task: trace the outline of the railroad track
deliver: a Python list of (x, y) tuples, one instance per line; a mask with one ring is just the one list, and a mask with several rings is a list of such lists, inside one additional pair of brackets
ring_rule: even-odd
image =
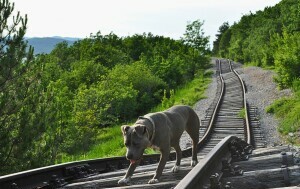
[[(128, 160), (124, 157), (109, 158), (84, 161), (74, 162), (42, 168), (0, 177), (0, 188), (8, 189), (13, 188), (17, 189), (48, 188), (66, 188), (70, 189), (83, 188), (176, 188), (227, 188), (231, 187), (229, 182), (236, 184), (238, 180), (234, 182), (234, 178), (238, 176), (242, 176), (244, 171), (237, 167), (238, 163), (234, 164), (234, 162), (242, 162), (253, 156), (264, 157), (282, 150), (282, 149), (275, 149), (262, 153), (255, 151), (254, 155), (249, 155), (252, 151), (252, 145), (257, 148), (264, 147), (264, 139), (259, 129), (259, 121), (257, 120), (256, 109), (247, 105), (245, 97), (245, 87), (242, 80), (237, 73), (232, 67), (232, 62), (225, 60), (216, 60), (218, 79), (218, 87), (215, 99), (206, 113), (205, 119), (201, 120), (198, 158), (199, 162), (195, 168), (190, 167), (190, 158), (185, 158), (191, 156), (191, 148), (183, 150), (183, 156), (180, 173), (171, 173), (170, 171), (175, 162), (175, 153), (171, 153), (160, 182), (152, 185), (146, 184), (153, 176), (159, 160), (159, 154), (145, 155), (140, 165), (136, 170), (130, 186), (118, 186), (117, 181), (123, 177), (129, 165)], [(286, 168), (296, 159), (284, 156)], [(266, 164), (263, 160), (259, 162), (263, 165)], [(287, 179), (284, 179), (284, 183), (288, 183)], [(281, 147), (287, 151), (287, 147)], [(244, 162), (243, 166), (248, 166)], [(250, 170), (254, 170), (253, 166)]]
[(248, 115), (247, 107), (245, 98), (245, 88), (243, 82), (236, 72), (232, 69), (231, 62), (226, 60), (217, 60), (218, 74), (219, 72), (218, 83), (218, 89), (217, 93), (216, 98), (211, 108), (207, 110), (206, 120), (201, 121), (207, 124), (201, 125), (200, 134), (202, 136), (203, 144), (199, 145), (201, 149), (200, 154), (206, 154), (219, 142), (224, 138), (229, 135), (234, 135), (244, 140), (249, 144), (252, 144), (251, 138), (250, 125)]

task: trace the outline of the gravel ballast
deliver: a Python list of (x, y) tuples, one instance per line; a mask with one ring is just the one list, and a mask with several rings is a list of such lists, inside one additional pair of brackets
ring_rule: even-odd
[[(257, 107), (258, 113), (258, 117), (260, 118), (261, 126), (261, 130), (265, 137), (267, 146), (274, 146), (279, 145), (283, 143), (277, 131), (278, 121), (273, 114), (266, 113), (265, 109), (275, 101), (275, 100), (285, 96), (289, 96), (293, 93), (289, 89), (285, 90), (278, 90), (276, 84), (273, 79), (276, 74), (272, 71), (268, 70), (264, 70), (258, 67), (247, 67), (243, 68), (240, 66), (236, 70), (244, 81), (247, 89), (246, 97), (249, 105)], [(198, 115), (200, 120), (204, 119), (205, 112), (213, 101), (215, 97), (217, 85), (216, 76), (214, 73), (212, 76), (212, 81), (206, 90), (205, 94), (207, 98), (199, 101), (194, 105), (194, 109)], [(181, 139), (180, 144), (182, 149), (186, 148), (191, 146), (191, 142), (190, 138), (187, 133), (184, 133)]]
[(273, 114), (266, 113), (266, 108), (270, 105), (276, 100), (286, 96), (290, 96), (292, 93), (290, 89), (282, 90), (278, 90), (276, 84), (273, 79), (276, 74), (272, 71), (268, 70), (264, 70), (258, 67), (248, 67), (236, 69), (240, 74), (245, 83), (247, 88), (246, 99), (250, 106), (254, 106), (258, 108), (258, 115), (260, 119), (261, 125), (261, 129), (266, 139), (267, 146), (275, 146), (283, 143), (280, 138), (277, 128), (278, 124), (279, 124), (278, 119), (275, 118)]

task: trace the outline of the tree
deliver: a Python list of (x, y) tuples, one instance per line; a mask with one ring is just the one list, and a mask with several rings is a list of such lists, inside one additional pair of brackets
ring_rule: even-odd
[(12, 15), (14, 8), (14, 4), (12, 4), (7, 0), (1, 0), (0, 3), (0, 166), (0, 172), (4, 172), (8, 168), (13, 169), (14, 160), (13, 157), (18, 155), (22, 149), (18, 144), (22, 143), (25, 139), (22, 135), (22, 131), (25, 130), (27, 119), (23, 119), (29, 114), (25, 115), (21, 113), (24, 109), (23, 105), (25, 104), (34, 79), (34, 76), (30, 74), (31, 70), (31, 61), (33, 58), (33, 48), (29, 47), (29, 50), (26, 50), (28, 44), (23, 40), (26, 30), (27, 20), (27, 16), (24, 18), (21, 17), (19, 11), (16, 15)]
[(139, 115), (142, 115), (149, 111), (150, 109), (160, 102), (163, 89), (167, 87), (165, 82), (160, 78), (152, 73), (148, 66), (142, 62), (136, 62), (129, 65), (118, 65), (108, 74), (107, 78), (108, 82), (117, 83), (124, 87), (128, 87), (132, 86), (132, 88), (137, 92), (136, 99), (137, 103), (135, 108), (132, 103), (129, 107), (123, 106), (122, 109), (129, 109), (125, 111), (128, 115), (125, 114), (119, 111), (115, 108), (114, 112), (115, 111), (120, 113), (122, 120), (127, 120), (123, 118), (133, 118)]
[(208, 51), (209, 53), (209, 45), (208, 47), (209, 40), (209, 36), (204, 36), (204, 31), (202, 27), (204, 24), (204, 20), (202, 23), (200, 20), (196, 20), (191, 23), (188, 23), (187, 27), (186, 25), (186, 30), (183, 38), (182, 39), (184, 43), (185, 44), (198, 50), (202, 53), (207, 54)]
[(219, 28), (218, 34), (216, 34), (216, 39), (213, 43), (213, 47), (212, 52), (214, 55), (219, 55), (220, 46), (220, 42), (222, 37), (224, 34), (229, 28), (230, 27), (228, 22), (224, 22)]
[(192, 56), (192, 60), (190, 62), (190, 73), (192, 77), (193, 78), (197, 70), (207, 68), (208, 60), (207, 56), (210, 52), (208, 42), (209, 44), (209, 36), (204, 36), (204, 32), (202, 27), (205, 21), (201, 22), (200, 20), (196, 20), (186, 26), (186, 30), (183, 38), (182, 39), (183, 43), (188, 46), (193, 48), (192, 53), (191, 51)]
[(226, 30), (224, 34), (222, 36), (220, 40), (219, 47), (218, 55), (222, 57), (224, 57), (228, 56), (228, 49), (230, 46), (231, 33), (231, 29), (227, 29), (229, 30)]

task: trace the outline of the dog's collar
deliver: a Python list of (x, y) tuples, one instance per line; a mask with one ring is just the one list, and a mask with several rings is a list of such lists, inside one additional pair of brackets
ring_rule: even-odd
[(139, 119), (146, 119), (151, 122), (151, 123), (153, 127), (152, 131), (152, 135), (150, 139), (149, 137), (149, 139), (152, 144), (155, 136), (155, 124), (153, 120), (150, 116), (144, 115), (146, 116), (140, 116)]

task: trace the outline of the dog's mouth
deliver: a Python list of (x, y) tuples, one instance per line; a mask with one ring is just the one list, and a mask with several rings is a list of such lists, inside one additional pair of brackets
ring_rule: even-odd
[(133, 164), (134, 164), (140, 161), (141, 159), (136, 160), (132, 159), (130, 159), (130, 163)]
[(132, 160), (131, 158), (130, 163), (132, 164), (134, 164), (138, 161), (136, 160)]

